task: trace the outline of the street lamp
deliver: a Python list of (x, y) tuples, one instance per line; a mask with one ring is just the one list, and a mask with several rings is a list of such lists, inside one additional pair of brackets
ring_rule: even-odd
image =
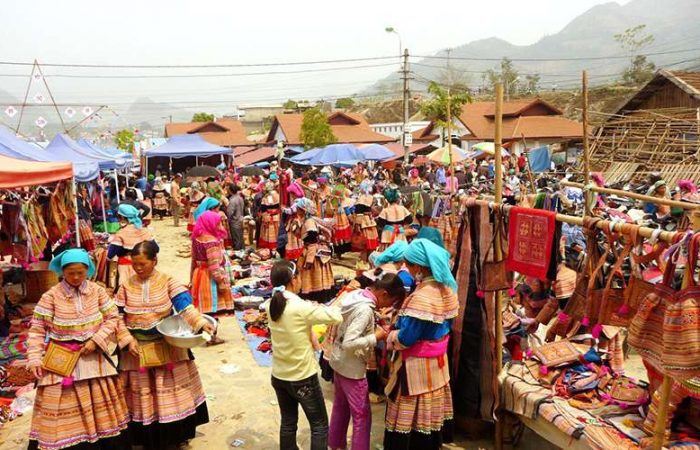
[(402, 42), (400, 34), (396, 31), (394, 27), (385, 27), (385, 32), (394, 34), (398, 37), (399, 43), (399, 57), (401, 58), (403, 51)]
[(403, 145), (405, 154), (404, 155), (404, 161), (407, 165), (409, 161), (409, 148), (410, 144), (408, 140), (409, 136), (407, 138), (408, 132), (408, 77), (407, 73), (408, 69), (407, 64), (408, 59), (407, 50), (405, 56), (403, 49), (401, 35), (392, 27), (386, 27), (385, 32), (394, 34), (398, 37), (399, 43), (399, 55), (400, 69), (402, 74), (403, 86), (403, 119), (402, 136), (401, 141)]

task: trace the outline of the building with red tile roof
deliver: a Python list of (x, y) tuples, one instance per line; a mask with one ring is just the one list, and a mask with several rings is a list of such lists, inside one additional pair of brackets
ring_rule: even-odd
[[(512, 143), (511, 148), (518, 153), (522, 148), (523, 139), (528, 148), (573, 141), (577, 142), (582, 140), (583, 130), (582, 123), (565, 118), (559, 109), (540, 99), (524, 99), (506, 102), (503, 106), (503, 122), (502, 135), (504, 143)], [(459, 115), (453, 118), (453, 138), (459, 138), (462, 142), (462, 147), (468, 149), (471, 144), (486, 141), (494, 141), (495, 121), (494, 101), (480, 101), (464, 105)], [(438, 147), (442, 132), (441, 128), (432, 123), (426, 127), (413, 133), (413, 141), (419, 143), (435, 143)]]
[(217, 145), (231, 148), (241, 146), (250, 146), (255, 144), (247, 139), (247, 135), (243, 126), (238, 120), (225, 118), (209, 122), (170, 123), (165, 125), (165, 137), (167, 138), (175, 135), (199, 133), (207, 142)]
[[(338, 143), (350, 143), (354, 144), (369, 143), (378, 143), (382, 144), (396, 141), (396, 138), (373, 132), (367, 122), (362, 115), (355, 113), (339, 112), (335, 112), (328, 117), (328, 122), (336, 138)], [(290, 146), (295, 146), (304, 145), (300, 138), (300, 134), (303, 120), (303, 114), (276, 114), (266, 140), (269, 144), (281, 141)]]

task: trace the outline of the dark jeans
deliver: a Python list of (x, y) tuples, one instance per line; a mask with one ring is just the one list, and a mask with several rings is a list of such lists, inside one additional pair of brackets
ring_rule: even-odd
[(272, 377), (272, 386), (276, 393), (281, 414), (280, 437), (280, 450), (298, 450), (296, 438), (298, 423), (298, 408), (300, 404), (310, 424), (311, 432), (311, 450), (327, 450), (327, 444), (329, 428), (329, 424), (322, 391), (316, 374), (306, 379), (299, 381), (285, 381)]
[(240, 250), (244, 248), (243, 237), (243, 222), (241, 221), (236, 222), (236, 221), (229, 220), (229, 229), (231, 237), (232, 244), (233, 250)]

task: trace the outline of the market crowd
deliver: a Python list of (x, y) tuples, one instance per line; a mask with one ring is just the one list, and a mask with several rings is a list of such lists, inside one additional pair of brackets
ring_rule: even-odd
[[(208, 320), (234, 311), (232, 289), (237, 281), (231, 258), (246, 255), (271, 262), (269, 299), (263, 304), (271, 336), (272, 356), (271, 382), (277, 396), (281, 418), (279, 448), (295, 450), (299, 405), (311, 424), (311, 449), (347, 449), (348, 426), (352, 420), (351, 449), (369, 449), (372, 419), (370, 401), (386, 401), (384, 449), (438, 449), (452, 438), (454, 412), (447, 347), (459, 307), (454, 269), (460, 223), (469, 200), (491, 192), (496, 172), (493, 159), (444, 165), (401, 166), (359, 163), (350, 168), (303, 168), (273, 162), (268, 170), (236, 170), (222, 166), (219, 175), (186, 181), (180, 174), (143, 177), (105, 186), (106, 207), (116, 212), (120, 225), (109, 241), (107, 258), (117, 261), (118, 275), (114, 293), (92, 280), (96, 264), (85, 249), (70, 248), (54, 256), (50, 266), (62, 280), (42, 296), (35, 309), (28, 342), (28, 366), (39, 382), (30, 436), (32, 448), (124, 449), (136, 444), (155, 450), (194, 439), (196, 427), (209, 421), (205, 394), (191, 350), (165, 345), (157, 325), (175, 311), (195, 334), (206, 333), (209, 345), (223, 344), (214, 322)], [(558, 301), (573, 294), (576, 267), (586, 244), (580, 228), (565, 226), (561, 233), (563, 263), (554, 269), (555, 284), (529, 278), (517, 285), (523, 303), (513, 319), (531, 335), (541, 333), (560, 309)], [(557, 182), (570, 176), (567, 168), (538, 179), (529, 196), (525, 161), (516, 158), (503, 161), (505, 202), (559, 211), (574, 210), (582, 204), (582, 191), (560, 187)], [(191, 276), (188, 285), (157, 269), (159, 246), (147, 225), (154, 220), (172, 220), (176, 227), (185, 222), (191, 240), (185, 253), (191, 257)], [(333, 261), (356, 251), (355, 278), (347, 281), (333, 274)], [(87, 222), (97, 204), (84, 189), (79, 194), (79, 216)], [(318, 375), (334, 384), (333, 408), (329, 420)], [(511, 354), (521, 353), (526, 344), (519, 337), (505, 343)], [(654, 181), (650, 195), (665, 195), (665, 183)], [(81, 238), (90, 243), (90, 227), (81, 227)]]

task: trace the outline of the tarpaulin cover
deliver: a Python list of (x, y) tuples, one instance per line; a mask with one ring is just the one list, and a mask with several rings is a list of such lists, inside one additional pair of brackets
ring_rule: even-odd
[(365, 156), (352, 144), (332, 144), (325, 147), (310, 150), (288, 159), (295, 163), (303, 165), (353, 165), (357, 162), (366, 160)]
[(73, 163), (73, 173), (77, 181), (86, 182), (97, 178), (99, 174), (98, 162), (93, 160), (84, 159), (79, 155), (72, 159), (63, 154), (49, 152), (37, 145), (32, 144), (17, 137), (14, 132), (4, 127), (0, 126), (0, 155), (27, 161), (60, 162), (69, 162)]
[(66, 179), (73, 178), (73, 171), (72, 164), (67, 162), (38, 162), (21, 160), (0, 155), (0, 188), (10, 188), (39, 185)]
[(101, 170), (109, 170), (124, 167), (124, 159), (116, 160), (114, 156), (97, 152), (90, 148), (84, 147), (80, 145), (66, 134), (57, 134), (46, 148), (47, 152), (53, 153), (64, 157), (73, 162), (88, 161), (97, 162)]
[(79, 139), (76, 143), (81, 147), (92, 153), (92, 154), (101, 158), (106, 158), (107, 160), (99, 163), (100, 169), (105, 170), (110, 170), (127, 167), (133, 165), (133, 160), (130, 154), (122, 152), (116, 154), (106, 149), (103, 149), (84, 139)]
[(185, 134), (173, 136), (164, 144), (154, 148), (146, 150), (144, 153), (146, 157), (152, 157), (159, 156), (177, 158), (191, 156), (205, 157), (215, 155), (232, 155), (233, 153), (231, 149), (212, 144), (206, 141), (198, 134)]
[(537, 173), (541, 173), (550, 170), (551, 166), (551, 156), (549, 150), (547, 146), (543, 146), (541, 147), (535, 148), (528, 151), (527, 154), (532, 172)]

